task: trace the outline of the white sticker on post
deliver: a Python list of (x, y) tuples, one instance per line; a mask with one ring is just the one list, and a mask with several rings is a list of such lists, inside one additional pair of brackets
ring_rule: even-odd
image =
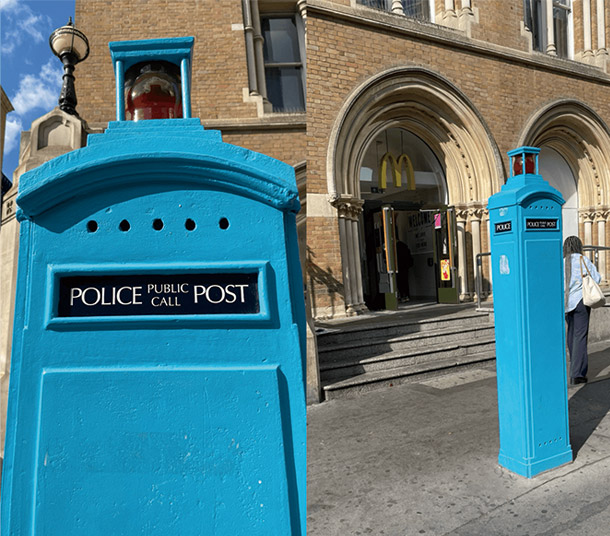
[(499, 264), (500, 274), (503, 275), (508, 275), (510, 274), (510, 270), (508, 258), (506, 255), (501, 255), (499, 260), (500, 266)]

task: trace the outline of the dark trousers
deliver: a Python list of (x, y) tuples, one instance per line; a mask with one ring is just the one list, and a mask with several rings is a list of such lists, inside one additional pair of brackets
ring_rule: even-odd
[(589, 325), (589, 320), (591, 308), (584, 305), (582, 299), (575, 309), (566, 314), (567, 328), (567, 344), (570, 356), (570, 378), (586, 377), (588, 369), (588, 360), (587, 345)]

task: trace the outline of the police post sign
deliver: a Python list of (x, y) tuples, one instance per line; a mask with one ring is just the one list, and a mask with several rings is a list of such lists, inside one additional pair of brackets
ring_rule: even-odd
[(126, 315), (201, 314), (256, 314), (260, 312), (258, 289), (258, 272), (252, 273), (226, 273), (121, 275), (61, 277), (59, 281), (59, 299), (57, 312), (59, 317), (120, 316)]

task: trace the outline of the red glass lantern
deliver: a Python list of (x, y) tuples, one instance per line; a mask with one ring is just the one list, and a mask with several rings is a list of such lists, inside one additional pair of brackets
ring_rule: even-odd
[(164, 61), (139, 63), (133, 66), (126, 72), (125, 79), (126, 96), (125, 101), (127, 118), (135, 121), (153, 119), (159, 119), (182, 118), (181, 86), (178, 66)]
[[(535, 174), (535, 155), (526, 153), (525, 156), (525, 174)], [(520, 155), (514, 157), (513, 166), (513, 175), (519, 175), (523, 173), (523, 157), (520, 153)]]

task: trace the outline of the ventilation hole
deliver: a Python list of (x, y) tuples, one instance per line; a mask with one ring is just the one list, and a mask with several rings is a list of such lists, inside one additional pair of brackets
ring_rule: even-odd
[(126, 220), (122, 220), (119, 225), (119, 229), (124, 232), (126, 232), (130, 230), (130, 223)]
[(87, 224), (87, 230), (92, 233), (96, 232), (98, 229), (98, 224), (96, 221), (92, 220), (90, 220)]
[(228, 219), (223, 217), (219, 221), (219, 225), (220, 229), (225, 230), (229, 227), (229, 223)]
[(152, 225), (154, 230), (159, 231), (163, 229), (164, 225), (163, 221), (160, 219), (155, 219)]
[(196, 227), (195, 221), (189, 218), (185, 222), (185, 228), (189, 231), (193, 231)]

